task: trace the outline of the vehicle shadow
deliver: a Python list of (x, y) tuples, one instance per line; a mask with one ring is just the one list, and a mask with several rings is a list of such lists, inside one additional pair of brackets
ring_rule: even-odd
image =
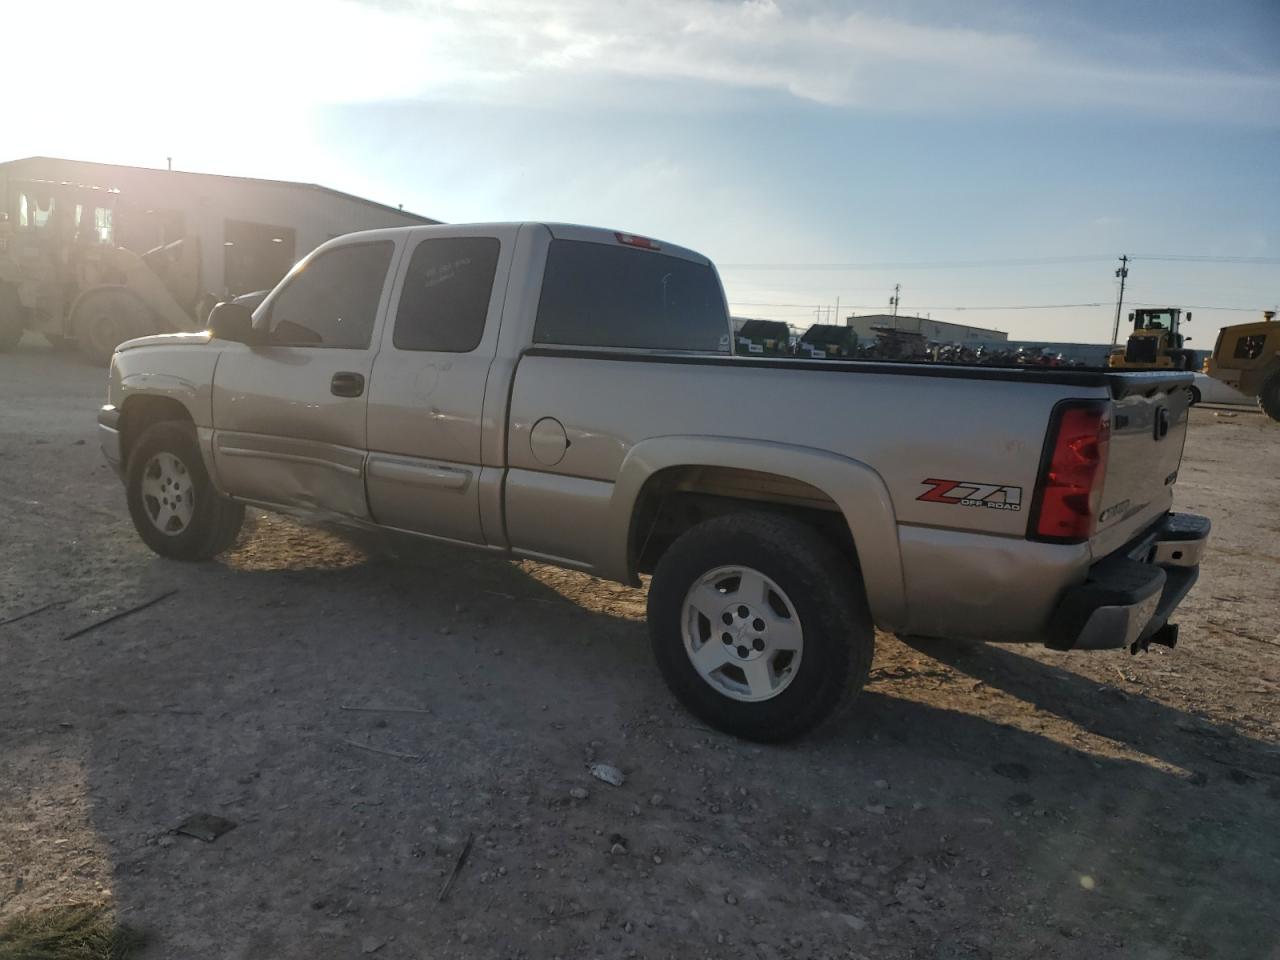
[(928, 638), (902, 637), (902, 643), (970, 677), (1028, 703), (1035, 710), (1053, 714), (1098, 736), (1121, 743), (1140, 753), (1190, 771), (1195, 779), (1225, 779), (1240, 785), (1253, 779), (1273, 780), (1280, 777), (1280, 751), (1273, 745), (1249, 737), (1230, 725), (1216, 723), (1139, 694), (1101, 683), (1062, 666), (1050, 665), (998, 645), (962, 644)]
[[(182, 603), (97, 632), (98, 645), (81, 647), (52, 691), (89, 733), (85, 770), (92, 820), (114, 866), (113, 893), (124, 917), (153, 933), (147, 956), (308, 958), (378, 952), (379, 957), (553, 955), (624, 951), (624, 923), (641, 954), (735, 956), (752, 941), (817, 955), (852, 948), (880, 957), (1249, 956), (1280, 938), (1280, 921), (1248, 905), (1280, 898), (1280, 845), (1258, 786), (1200, 788), (1148, 764), (1085, 752), (1030, 731), (988, 720), (905, 679), (911, 696), (882, 681), (862, 696), (853, 714), (820, 736), (779, 748), (742, 743), (707, 729), (678, 708), (660, 682), (629, 590), (578, 604), (565, 598), (592, 585), (586, 578), (440, 546), (391, 563), (285, 523), (264, 522), (242, 547), (215, 565), (187, 566), (154, 561), (150, 574), (180, 587)], [(958, 670), (1031, 693), (1046, 709), (1091, 692), (1089, 681), (988, 647), (955, 656)], [(171, 832), (195, 812), (227, 817), (238, 826), (210, 845)], [(599, 759), (620, 765), (628, 781), (619, 789), (591, 780), (585, 766)], [(469, 834), (477, 841), (452, 897), (438, 894)]]

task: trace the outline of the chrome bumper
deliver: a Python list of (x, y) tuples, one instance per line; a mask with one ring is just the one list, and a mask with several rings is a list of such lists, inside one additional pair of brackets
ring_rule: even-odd
[(1047, 646), (1057, 649), (1110, 649), (1126, 647), (1134, 651), (1153, 642), (1172, 646), (1176, 639), (1176, 628), (1168, 623), (1170, 616), (1195, 583), (1210, 530), (1209, 519), (1191, 514), (1171, 514), (1133, 543), (1091, 567), (1086, 581), (1067, 590), (1060, 600), (1050, 624)]

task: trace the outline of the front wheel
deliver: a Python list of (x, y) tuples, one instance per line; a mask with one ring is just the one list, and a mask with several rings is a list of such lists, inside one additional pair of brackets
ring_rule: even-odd
[(243, 506), (220, 496), (208, 477), (192, 425), (181, 421), (162, 421), (147, 428), (129, 453), (126, 475), (126, 495), (131, 518), (141, 539), (158, 555), (179, 560), (207, 560), (228, 548), (235, 542), (244, 518)]
[(103, 287), (86, 292), (75, 305), (71, 321), (81, 355), (91, 364), (105, 366), (109, 363), (116, 348), (121, 343), (154, 331), (155, 324), (147, 307), (130, 290), (120, 287)]
[(655, 659), (669, 687), (690, 711), (717, 729), (752, 741), (778, 742), (796, 738), (843, 711), (866, 683), (874, 650), (874, 632), (856, 567), (813, 528), (794, 519), (766, 513), (741, 513), (708, 520), (687, 531), (666, 551), (655, 570), (648, 598), (648, 623)]

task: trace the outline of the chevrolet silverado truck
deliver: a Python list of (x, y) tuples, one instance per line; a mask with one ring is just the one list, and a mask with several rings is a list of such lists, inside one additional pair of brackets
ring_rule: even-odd
[(144, 337), (120, 345), (111, 362), (108, 403), (98, 416), (104, 453), (123, 479), (129, 511), (140, 538), (162, 557), (201, 561), (232, 546), (247, 505), (373, 531), (467, 545), (503, 558), (530, 558), (636, 586), (651, 574), (646, 613), (654, 657), (673, 693), (696, 715), (723, 731), (766, 742), (796, 737), (841, 711), (867, 680), (876, 631), (998, 642), (1041, 642), (1060, 650), (1173, 646), (1177, 629), (1168, 619), (1196, 579), (1210, 524), (1202, 517), (1170, 512), (1187, 426), (1190, 374), (806, 360), (732, 355), (732, 327), (719, 277), (708, 259), (688, 249), (626, 233), (577, 226), (527, 223), (396, 228), (330, 240), (299, 263), (251, 314), (241, 303), (218, 306), (205, 333)]

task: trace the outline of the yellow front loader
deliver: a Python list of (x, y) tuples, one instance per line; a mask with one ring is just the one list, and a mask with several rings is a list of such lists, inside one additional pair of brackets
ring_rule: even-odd
[[(1184, 348), (1185, 339), (1180, 330), (1183, 312), (1180, 308), (1162, 307), (1135, 310), (1128, 315), (1133, 327), (1124, 347), (1114, 349), (1109, 358), (1108, 366), (1120, 369), (1164, 369), (1187, 370), (1193, 367), (1193, 352)], [(1191, 322), (1191, 312), (1186, 312), (1185, 322)]]
[(1205, 373), (1221, 380), (1247, 396), (1254, 396), (1262, 410), (1274, 420), (1280, 422), (1280, 322), (1276, 322), (1276, 311), (1264, 311), (1263, 320), (1221, 328), (1212, 356), (1206, 361)]
[(117, 244), (118, 217), (111, 192), (69, 184), (33, 181), (9, 183), (10, 209), (0, 210), (0, 350), (14, 346), (26, 329), (41, 333), (56, 346), (76, 346), (89, 361), (105, 365), (118, 342), (146, 334), (201, 329), (214, 300), (201, 291), (199, 237), (184, 234), (140, 254)]

